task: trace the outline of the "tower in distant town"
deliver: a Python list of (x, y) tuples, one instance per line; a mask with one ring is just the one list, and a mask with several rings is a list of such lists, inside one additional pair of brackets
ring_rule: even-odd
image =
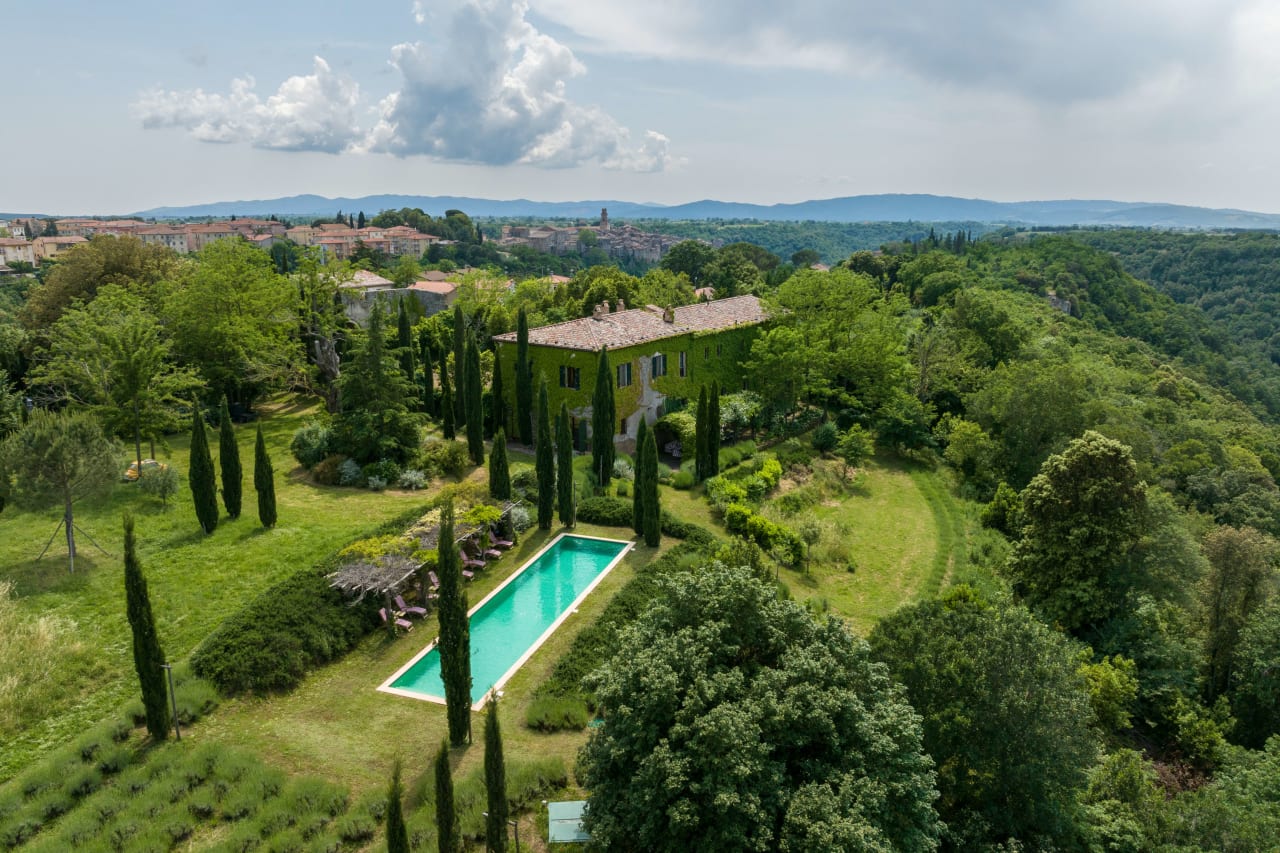
[(609, 230), (609, 225), (607, 208), (602, 208), (600, 220), (600, 226), (601, 230)]

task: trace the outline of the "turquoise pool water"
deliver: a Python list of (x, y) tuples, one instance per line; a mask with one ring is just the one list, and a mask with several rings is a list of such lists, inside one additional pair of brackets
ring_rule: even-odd
[[(563, 534), (472, 610), (470, 621), (471, 663), (473, 683), (472, 700), (474, 704), (503, 683), (552, 632), (628, 549), (631, 543)], [(439, 651), (432, 645), (382, 686), (382, 690), (443, 702)]]

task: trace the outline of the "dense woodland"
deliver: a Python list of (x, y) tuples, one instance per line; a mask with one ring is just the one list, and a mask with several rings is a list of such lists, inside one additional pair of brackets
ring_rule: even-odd
[[(970, 563), (939, 596), (904, 604), (862, 639), (782, 598), (764, 565), (802, 563), (803, 509), (777, 531), (751, 522), (747, 494), (707, 480), (714, 516), (764, 549), (729, 548), (661, 585), (651, 608), (625, 629), (633, 653), (612, 658), (587, 679), (593, 701), (609, 722), (582, 752), (579, 776), (593, 793), (592, 829), (614, 849), (674, 849), (696, 837), (713, 849), (1258, 850), (1280, 834), (1280, 485), (1280, 373), (1273, 292), (1280, 251), (1274, 235), (1215, 236), (1127, 232), (979, 235), (971, 228), (886, 234), (883, 252), (847, 251), (830, 272), (811, 270), (803, 248), (825, 253), (870, 231), (799, 241), (808, 226), (771, 224), (750, 243), (753, 226), (711, 223), (694, 236), (732, 240), (720, 249), (689, 240), (640, 277), (604, 264), (578, 270), (565, 286), (531, 275), (509, 290), (494, 283), (537, 270), (538, 258), (468, 275), (453, 311), (422, 318), (407, 304), (388, 304), (366, 331), (347, 323), (335, 294), (350, 270), (297, 251), (284, 262), (241, 241), (218, 241), (190, 259), (127, 238), (97, 237), (34, 276), (0, 280), (0, 436), (7, 436), (0, 499), (61, 505), (25, 460), (55, 411), (88, 418), (75, 428), (126, 442), (134, 456), (224, 401), (244, 412), (282, 389), (325, 398), (331, 416), (296, 443), (309, 467), (384, 485), (409, 470), (465, 464), (419, 431), (427, 423), (468, 440), (453, 453), (481, 463), (497, 407), (521, 403), (493, 386), (492, 335), (589, 314), (596, 303), (687, 305), (699, 286), (761, 295), (775, 316), (751, 346), (748, 393), (726, 396), (727, 413), (764, 444), (813, 430), (813, 446), (839, 454), (869, 438), (882, 453), (946, 471), (957, 493), (986, 507)], [(477, 233), (454, 252), (488, 252)], [(678, 831), (649, 814), (679, 814)]]

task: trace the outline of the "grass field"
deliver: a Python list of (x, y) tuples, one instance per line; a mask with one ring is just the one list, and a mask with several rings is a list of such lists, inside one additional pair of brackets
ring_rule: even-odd
[(247, 471), (243, 516), (233, 521), (224, 516), (215, 532), (207, 537), (198, 528), (185, 475), (188, 465), (188, 437), (176, 436), (162, 458), (182, 474), (183, 483), (167, 509), (129, 484), (119, 484), (108, 499), (78, 507), (76, 522), (110, 553), (105, 555), (81, 538), (75, 574), (68, 574), (65, 545), (60, 537), (42, 560), (34, 560), (57, 524), (57, 513), (29, 513), (7, 508), (0, 518), (0, 580), (12, 584), (12, 605), (0, 610), (0, 674), (0, 780), (110, 712), (134, 691), (130, 635), (124, 609), (121, 518), (125, 509), (135, 512), (141, 556), (162, 643), (170, 660), (183, 659), (220, 621), (265, 587), (303, 566), (314, 563), (386, 520), (426, 501), (425, 493), (376, 493), (354, 489), (317, 487), (303, 481), (288, 450), (289, 438), (313, 409), (294, 405), (269, 411), (262, 424), (275, 469), (279, 524), (270, 531), (259, 527), (252, 481), (254, 425), (238, 428), (242, 459)]

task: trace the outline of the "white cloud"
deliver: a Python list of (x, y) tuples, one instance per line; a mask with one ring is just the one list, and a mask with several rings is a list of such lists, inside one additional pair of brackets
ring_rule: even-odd
[(248, 143), (256, 147), (285, 150), (315, 150), (334, 153), (347, 149), (362, 136), (355, 115), (361, 97), (358, 85), (348, 77), (334, 73), (322, 58), (315, 56), (313, 74), (289, 77), (265, 101), (255, 92), (255, 80), (250, 76), (233, 80), (229, 94), (206, 93), (201, 89), (190, 91), (154, 90), (144, 93), (133, 106), (134, 114), (141, 118), (144, 128), (184, 128), (200, 141), (226, 143)]
[(591, 163), (616, 171), (659, 172), (672, 163), (666, 136), (650, 130), (636, 143), (627, 128), (598, 106), (578, 104), (567, 94), (567, 82), (587, 71), (567, 46), (537, 29), (526, 19), (527, 3), (522, 0), (419, 0), (413, 7), (414, 18), (426, 31), (424, 40), (394, 45), (389, 63), (402, 77), (400, 88), (377, 103), (373, 125), (363, 130), (357, 118), (361, 103), (359, 86), (347, 76), (334, 74), (324, 60), (316, 56), (313, 75), (289, 77), (265, 102), (255, 93), (253, 77), (233, 80), (229, 94), (156, 90), (143, 94), (133, 107), (146, 128), (184, 128), (202, 142), (247, 142), (257, 147), (294, 150), (381, 152), (402, 156), (424, 155), (444, 161), (565, 168)]
[(424, 154), (443, 159), (502, 165), (519, 163), (555, 168), (594, 162), (611, 169), (658, 172), (670, 164), (665, 137), (650, 130), (639, 147), (632, 145), (629, 131), (599, 107), (579, 105), (567, 96), (566, 81), (586, 73), (586, 69), (567, 46), (535, 28), (526, 18), (527, 4), (521, 0), (457, 0), (414, 4), (415, 18), (428, 29), (429, 40), (396, 45), (390, 61), (403, 77), (401, 90), (385, 98), (379, 106), (380, 117), (363, 147), (402, 156)]

